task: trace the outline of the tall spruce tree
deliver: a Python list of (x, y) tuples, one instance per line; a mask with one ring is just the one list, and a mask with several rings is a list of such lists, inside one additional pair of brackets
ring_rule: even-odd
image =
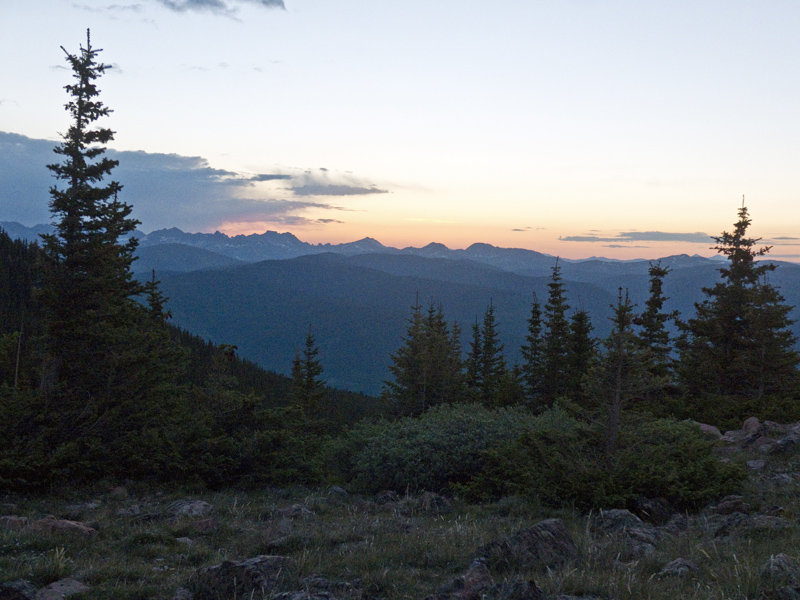
[(431, 303), (425, 316), (417, 298), (407, 326), (403, 344), (392, 356), (392, 363), (388, 366), (394, 380), (385, 381), (382, 396), (394, 404), (395, 412), (400, 415), (418, 416), (434, 405), (462, 400), (465, 386), (461, 356), (460, 331), (456, 323), (450, 328), (445, 319), (442, 306)]
[(469, 392), (476, 400), (479, 396), (481, 387), (482, 387), (482, 367), (483, 345), (480, 326), (476, 315), (475, 323), (472, 326), (472, 335), (469, 344), (466, 361), (466, 385)]
[(585, 309), (581, 308), (572, 315), (569, 322), (569, 331), (567, 349), (567, 373), (565, 394), (583, 406), (588, 400), (588, 395), (585, 389), (584, 380), (596, 355), (596, 341), (592, 336), (593, 327), (589, 314)]
[(605, 413), (605, 448), (609, 454), (615, 451), (622, 420), (622, 410), (629, 402), (646, 394), (653, 386), (658, 384), (651, 375), (652, 356), (648, 349), (642, 347), (633, 329), (633, 311), (634, 305), (630, 302), (627, 290), (623, 293), (620, 287), (617, 305), (613, 306), (612, 327), (611, 333), (602, 343), (605, 351), (592, 369), (589, 379), (589, 394), (600, 401), (601, 414)]
[(531, 312), (527, 322), (526, 344), (521, 347), (523, 362), (521, 368), (522, 377), (528, 402), (532, 407), (536, 408), (541, 397), (542, 389), (543, 351), (542, 317), (541, 308), (537, 297), (534, 292), (531, 307)]
[(97, 61), (99, 50), (92, 46), (88, 30), (86, 44), (77, 55), (64, 51), (75, 81), (65, 87), (71, 99), (65, 106), (73, 121), (55, 151), (63, 161), (48, 166), (58, 181), (51, 189), (50, 207), (56, 232), (43, 237), (46, 262), (41, 299), (46, 313), (47, 332), (44, 336), (48, 358), (42, 370), (43, 393), (55, 392), (58, 402), (48, 403), (53, 412), (42, 416), (49, 425), (48, 442), (62, 459), (72, 461), (67, 469), (104, 474), (134, 473), (135, 469), (151, 469), (157, 453), (151, 445), (151, 457), (142, 457), (143, 439), (153, 440), (156, 432), (166, 421), (169, 399), (174, 399), (174, 380), (181, 367), (182, 354), (166, 344), (163, 321), (156, 335), (147, 310), (133, 298), (144, 290), (130, 272), (137, 240), (130, 236), (139, 222), (131, 217), (132, 207), (117, 198), (122, 186), (116, 181), (105, 182), (118, 162), (105, 156), (105, 145), (113, 139), (113, 131), (95, 124), (111, 112), (98, 98), (97, 80), (109, 66)]
[(720, 281), (711, 287), (702, 289), (707, 298), (696, 306), (696, 315), (684, 326), (684, 336), (680, 343), (680, 381), (691, 398), (718, 397), (709, 405), (714, 407), (705, 418), (737, 420), (749, 416), (746, 412), (757, 409), (770, 396), (785, 396), (797, 391), (800, 356), (795, 348), (796, 339), (789, 328), (793, 321), (789, 318), (790, 308), (781, 295), (769, 282), (768, 275), (776, 268), (776, 264), (760, 263), (756, 260), (769, 252), (770, 247), (758, 247), (759, 240), (746, 236), (752, 219), (743, 203), (733, 230), (714, 238), (717, 244), (713, 248), (728, 259), (727, 266), (720, 269)]
[(480, 364), (481, 377), (480, 398), (485, 405), (490, 406), (500, 402), (497, 398), (502, 388), (507, 369), (503, 353), (504, 345), (499, 341), (499, 337), (493, 302), (490, 301), (484, 316), (481, 338), (482, 346)]
[(553, 401), (567, 391), (569, 342), (569, 323), (567, 317), (569, 306), (566, 296), (566, 288), (561, 276), (561, 268), (557, 261), (552, 270), (551, 280), (548, 284), (548, 299), (544, 311), (544, 323), (545, 329), (543, 351), (543, 362), (542, 395), (547, 405), (551, 405)]
[(73, 391), (91, 396), (108, 395), (109, 390), (116, 387), (116, 373), (120, 371), (121, 346), (134, 312), (133, 297), (141, 292), (141, 286), (132, 278), (131, 267), (137, 242), (131, 235), (139, 222), (129, 216), (133, 208), (117, 199), (122, 186), (116, 181), (102, 182), (119, 162), (104, 156), (106, 144), (114, 138), (111, 129), (94, 126), (95, 122), (112, 112), (97, 99), (99, 92), (96, 81), (109, 66), (96, 61), (100, 50), (93, 48), (87, 30), (87, 42), (77, 55), (64, 51), (76, 82), (65, 87), (72, 99), (65, 105), (73, 121), (55, 151), (64, 161), (47, 166), (63, 186), (56, 185), (51, 188), (50, 209), (55, 221), (56, 234), (42, 236), (48, 263), (43, 299), (50, 312), (49, 327), (50, 352), (55, 360), (60, 379)]
[(323, 407), (323, 399), (325, 392), (325, 381), (321, 379), (323, 368), (318, 356), (320, 351), (310, 327), (305, 338), (303, 350), (297, 352), (292, 365), (292, 400), (304, 419), (316, 420), (322, 417)]
[(653, 360), (652, 373), (655, 377), (670, 378), (672, 374), (673, 360), (672, 356), (673, 346), (669, 332), (666, 327), (667, 321), (678, 319), (678, 311), (664, 312), (663, 307), (668, 298), (663, 293), (664, 278), (670, 273), (671, 269), (667, 267), (662, 267), (660, 261), (649, 264), (649, 296), (645, 303), (645, 310), (634, 318), (634, 324), (639, 327), (638, 336), (643, 346), (649, 349), (652, 354)]

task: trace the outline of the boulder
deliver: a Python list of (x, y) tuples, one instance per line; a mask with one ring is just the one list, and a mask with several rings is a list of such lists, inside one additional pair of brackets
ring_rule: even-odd
[(709, 508), (709, 512), (722, 515), (729, 515), (737, 512), (747, 514), (750, 512), (750, 505), (745, 502), (743, 497), (738, 495), (729, 495), (721, 500), (718, 504)]
[(692, 561), (682, 558), (678, 558), (666, 564), (659, 573), (659, 577), (684, 577), (696, 573), (698, 570), (696, 565)]
[(752, 436), (758, 433), (761, 429), (761, 424), (757, 417), (749, 417), (743, 424), (742, 428), (742, 432), (747, 436)]
[(89, 591), (92, 588), (81, 582), (71, 578), (67, 578), (54, 582), (36, 592), (35, 600), (61, 600), (69, 596)]
[(613, 510), (602, 511), (594, 518), (593, 523), (594, 528), (599, 531), (610, 534), (617, 533), (623, 533), (628, 530), (646, 527), (646, 524), (637, 516), (628, 510), (622, 509), (611, 509)]
[(434, 595), (430, 596), (425, 600), (542, 600), (544, 596), (541, 590), (533, 580), (516, 579), (511, 581), (495, 584), (484, 561), (476, 558), (464, 574), (441, 588)]
[(435, 595), (430, 596), (425, 600), (480, 600), (483, 596), (485, 591), (495, 584), (484, 560), (477, 559), (470, 566), (467, 571), (463, 574), (439, 589)]
[(762, 582), (772, 587), (783, 585), (790, 585), (795, 586), (800, 584), (800, 568), (784, 552), (770, 557), (762, 566), (759, 572)]
[(220, 598), (233, 598), (268, 597), (287, 588), (291, 589), (297, 581), (297, 566), (294, 560), (288, 557), (265, 555), (261, 555), (242, 561), (225, 561), (220, 564), (198, 569), (187, 586), (194, 595), (195, 600), (216, 600)]
[(546, 519), (531, 527), (519, 531), (510, 536), (493, 541), (478, 550), (478, 558), (484, 558), (490, 566), (503, 570), (512, 567), (528, 568), (526, 567), (545, 568), (563, 564), (577, 559), (578, 553), (576, 546), (562, 519)]
[(703, 423), (698, 422), (694, 422), (700, 429), (703, 433), (716, 440), (718, 440), (723, 436), (719, 429), (715, 426)]
[(80, 535), (86, 537), (93, 537), (97, 535), (97, 530), (81, 522), (60, 519), (56, 519), (53, 515), (36, 521), (31, 524), (31, 529), (37, 531), (46, 531), (56, 533), (64, 533)]

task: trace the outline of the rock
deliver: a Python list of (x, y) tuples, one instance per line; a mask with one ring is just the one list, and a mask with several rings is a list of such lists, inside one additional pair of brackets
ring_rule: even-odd
[(666, 524), (661, 528), (668, 533), (674, 535), (679, 535), (689, 528), (689, 519), (685, 514), (675, 513), (670, 518)]
[(11, 529), (19, 529), (24, 528), (27, 524), (29, 520), (25, 517), (21, 517), (8, 515), (0, 517), (0, 528)]
[(577, 548), (562, 519), (546, 519), (529, 528), (521, 530), (511, 536), (490, 542), (479, 550), (478, 557), (486, 559), (489, 564), (497, 568), (502, 569), (514, 566), (519, 567), (532, 567), (543, 568), (562, 564), (575, 560), (577, 556)]
[(194, 600), (194, 596), (191, 591), (183, 587), (178, 588), (173, 596), (172, 600)]
[(761, 429), (761, 424), (757, 417), (751, 417), (744, 421), (742, 428), (742, 432), (747, 436), (751, 436), (757, 434)]
[(752, 460), (745, 463), (747, 467), (752, 470), (761, 470), (766, 465), (766, 461), (762, 460)]
[(214, 511), (214, 507), (210, 504), (202, 500), (194, 500), (182, 499), (170, 503), (167, 507), (167, 513), (174, 518), (187, 517), (205, 517), (209, 515)]
[(17, 581), (0, 584), (0, 600), (34, 600), (36, 595), (37, 589), (30, 581), (24, 580), (19, 580)]
[(792, 432), (778, 440), (772, 447), (769, 454), (779, 454), (793, 451), (800, 443), (800, 432), (793, 429)]
[(661, 577), (683, 577), (697, 572), (698, 570), (696, 566), (692, 561), (682, 558), (678, 558), (666, 564), (661, 570), (658, 575)]
[(737, 530), (746, 529), (750, 523), (750, 518), (745, 514), (739, 512), (735, 512), (729, 515), (724, 515), (714, 514), (709, 517), (704, 528), (716, 537), (728, 536)]
[(81, 535), (85, 537), (93, 537), (97, 535), (97, 530), (81, 522), (68, 520), (56, 519), (53, 515), (46, 518), (38, 520), (31, 524), (31, 529), (37, 531), (44, 531), (74, 534)]
[(709, 508), (709, 513), (710, 512), (722, 515), (729, 515), (737, 512), (745, 514), (749, 514), (750, 510), (750, 505), (744, 502), (744, 497), (737, 495), (731, 495), (724, 498), (715, 506)]
[(336, 496), (340, 498), (345, 498), (348, 496), (348, 492), (343, 488), (339, 486), (331, 486), (328, 491), (330, 496)]
[(703, 423), (694, 422), (700, 429), (702, 433), (703, 433), (717, 440), (718, 440), (723, 436), (719, 429), (715, 426)]
[(759, 573), (762, 582), (769, 584), (772, 588), (778, 585), (796, 585), (800, 584), (800, 569), (785, 553), (780, 553), (771, 557), (762, 566)]
[(177, 537), (179, 538), (175, 538), (175, 541), (186, 546), (191, 546), (195, 545), (196, 542), (191, 538), (187, 537)]
[(518, 579), (498, 584), (495, 584), (484, 561), (476, 558), (464, 574), (441, 588), (434, 596), (430, 596), (425, 600), (541, 600), (545, 597), (535, 581)]
[(480, 559), (475, 559), (466, 572), (438, 590), (436, 594), (427, 598), (426, 600), (479, 600), (484, 596), (484, 592), (494, 584), (493, 579), (484, 561)]
[(74, 579), (68, 578), (54, 582), (36, 592), (35, 600), (60, 600), (69, 596), (87, 591), (92, 588)]
[(640, 497), (635, 502), (634, 508), (635, 514), (642, 519), (652, 523), (660, 525), (666, 523), (670, 518), (674, 512), (668, 501), (662, 498), (648, 498)]
[(198, 569), (190, 582), (188, 587), (194, 595), (195, 600), (216, 600), (220, 598), (231, 598), (268, 597), (294, 584), (297, 577), (297, 566), (294, 560), (288, 557), (260, 555), (240, 562), (226, 561), (217, 565)]
[(645, 527), (646, 524), (637, 516), (628, 510), (622, 509), (611, 509), (613, 510), (602, 511), (597, 515), (593, 522), (595, 528), (605, 533), (620, 533), (633, 528), (639, 529)]
[(765, 436), (761, 436), (752, 443), (753, 447), (759, 452), (763, 454), (771, 454), (777, 442), (773, 439)]

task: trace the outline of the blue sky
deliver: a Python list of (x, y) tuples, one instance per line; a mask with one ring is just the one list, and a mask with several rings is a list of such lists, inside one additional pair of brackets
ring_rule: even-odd
[(800, 4), (795, 2), (691, 1), (509, 0), (495, 3), (343, 0), (3, 0), (0, 13), (0, 219), (32, 224), (47, 220), (47, 188), (53, 183), (41, 161), (68, 125), (63, 87), (70, 81), (60, 45), (75, 53), (91, 27), (93, 43), (114, 68), (100, 81), (103, 101), (115, 111), (104, 124), (118, 132), (111, 146), (122, 163), (115, 174), (145, 231), (172, 226), (191, 231), (289, 231), (310, 242), (343, 242), (371, 236), (390, 246), (424, 245), (434, 240), (455, 248), (478, 242), (529, 248), (563, 256), (654, 257), (683, 252), (711, 255), (707, 238), (731, 227), (744, 194), (754, 221), (752, 233), (775, 245), (772, 256), (799, 260), (800, 152)]

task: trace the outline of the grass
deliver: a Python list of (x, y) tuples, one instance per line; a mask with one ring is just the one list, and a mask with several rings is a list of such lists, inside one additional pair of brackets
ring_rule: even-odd
[[(324, 489), (278, 489), (247, 493), (234, 491), (195, 494), (165, 493), (132, 486), (129, 498), (96, 490), (79, 490), (47, 497), (6, 496), (0, 499), (6, 510), (33, 520), (49, 515), (80, 520), (97, 529), (97, 537), (85, 538), (63, 533), (43, 533), (29, 529), (0, 529), (0, 581), (27, 579), (40, 587), (67, 576), (88, 583), (93, 589), (75, 598), (170, 599), (198, 567), (265, 554), (290, 556), (297, 562), (301, 576), (320, 575), (332, 581), (353, 582), (359, 598), (424, 598), (465, 570), (482, 545), (554, 515), (564, 519), (579, 549), (579, 560), (558, 568), (495, 575), (497, 582), (510, 577), (534, 578), (549, 598), (563, 594), (617, 599), (754, 599), (771, 584), (760, 579), (760, 567), (773, 555), (783, 552), (800, 564), (800, 534), (795, 517), (800, 514), (800, 485), (796, 478), (779, 476), (800, 471), (800, 466), (788, 462), (757, 476), (745, 492), (747, 502), (757, 509), (788, 518), (793, 525), (783, 530), (744, 532), (726, 539), (715, 539), (702, 526), (703, 516), (692, 517), (692, 526), (680, 536), (661, 536), (650, 555), (631, 556), (623, 540), (597, 532), (590, 524), (591, 516), (568, 510), (552, 511), (518, 498), (507, 498), (492, 505), (471, 505), (455, 500), (446, 511), (426, 510), (420, 498), (408, 497), (383, 505), (355, 496), (341, 497)], [(186, 497), (205, 500), (214, 506), (218, 525), (209, 531), (197, 530), (198, 518), (174, 519), (163, 514), (170, 502)], [(686, 577), (660, 577), (662, 566), (677, 558), (689, 559), (698, 569)], [(118, 516), (119, 509), (139, 508), (137, 516)], [(312, 512), (286, 511), (297, 504)], [(99, 501), (95, 507), (80, 506), (90, 499)]]

